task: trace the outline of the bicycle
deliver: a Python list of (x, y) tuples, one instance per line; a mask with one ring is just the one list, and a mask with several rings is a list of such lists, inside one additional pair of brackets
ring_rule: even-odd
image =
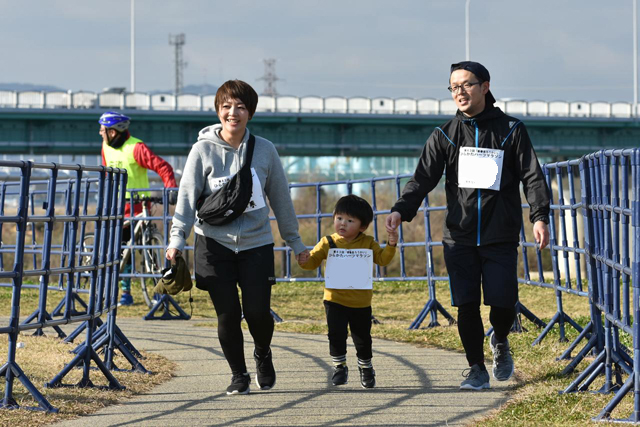
[[(164, 237), (155, 224), (150, 220), (143, 219), (134, 221), (133, 241), (122, 241), (122, 245), (134, 246), (123, 249), (120, 264), (120, 273), (126, 273), (127, 266), (131, 265), (131, 271), (133, 279), (139, 274), (142, 295), (147, 306), (151, 309), (157, 301), (156, 296), (151, 294), (158, 281), (164, 266)], [(163, 197), (136, 196), (133, 203), (142, 203), (142, 212), (134, 216), (138, 218), (148, 218), (154, 205), (163, 203)], [(94, 242), (94, 236), (91, 232), (84, 236), (81, 253), (85, 254), (82, 261), (83, 265), (91, 262), (90, 254), (92, 253)], [(125, 220), (123, 226), (131, 226), (131, 220)], [(132, 257), (136, 264), (132, 265)], [(139, 250), (141, 257), (137, 256)]]

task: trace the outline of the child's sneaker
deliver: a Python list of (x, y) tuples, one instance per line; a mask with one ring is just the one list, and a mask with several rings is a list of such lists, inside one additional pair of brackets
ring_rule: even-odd
[(375, 372), (373, 367), (366, 368), (358, 367), (360, 372), (360, 381), (363, 388), (371, 388), (375, 387), (376, 382), (375, 377)]
[(276, 382), (276, 373), (272, 361), (272, 353), (270, 349), (267, 355), (263, 357), (259, 357), (254, 350), (254, 359), (256, 363), (256, 382), (261, 390), (268, 390), (274, 387)]
[(226, 391), (227, 395), (244, 395), (249, 394), (250, 390), (249, 386), (250, 382), (250, 377), (248, 373), (233, 373), (232, 380)]
[(332, 384), (335, 386), (347, 384), (348, 378), (348, 367), (345, 365), (336, 365), (334, 369), (332, 377)]
[(462, 374), (466, 379), (461, 383), (460, 388), (462, 390), (475, 390), (490, 389), (489, 379), (490, 379), (488, 371), (486, 369), (482, 369), (478, 364), (474, 364), (470, 369), (466, 370)]

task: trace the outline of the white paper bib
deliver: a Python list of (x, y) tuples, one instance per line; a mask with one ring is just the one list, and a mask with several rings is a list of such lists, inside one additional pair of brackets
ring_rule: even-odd
[(463, 188), (489, 189), (499, 191), (501, 178), (504, 155), (504, 150), (470, 147), (461, 147), (459, 152), (458, 169), (458, 187)]
[(249, 212), (255, 210), (260, 209), (266, 206), (266, 205), (262, 191), (261, 183), (257, 174), (254, 168), (251, 168), (252, 178), (253, 181), (252, 186), (252, 196), (250, 201), (247, 207), (244, 212)]
[(372, 249), (349, 249), (331, 248), (328, 254), (325, 272), (325, 287), (332, 289), (372, 289), (373, 253)]

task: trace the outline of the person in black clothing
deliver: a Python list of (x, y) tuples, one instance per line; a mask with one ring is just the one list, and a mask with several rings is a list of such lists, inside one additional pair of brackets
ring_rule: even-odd
[(453, 305), (458, 308), (458, 329), (470, 368), (459, 388), (474, 390), (489, 388), (489, 376), (484, 363), (484, 328), (480, 313), (481, 289), (484, 297), (484, 304), (490, 306), (490, 321), (494, 331), (490, 343), (493, 354), (493, 375), (496, 380), (505, 381), (513, 375), (514, 367), (507, 337), (516, 315), (515, 306), (518, 300), (517, 251), (522, 215), (520, 193), (520, 182), (530, 207), (529, 219), (533, 225), (533, 235), (541, 250), (549, 243), (548, 221), (550, 197), (541, 167), (525, 127), (517, 118), (508, 116), (494, 106), (495, 100), (490, 91), (490, 76), (488, 70), (477, 62), (466, 61), (451, 65), (449, 89), (458, 109), (455, 117), (433, 131), (424, 147), (417, 168), (386, 220), (387, 231), (395, 230), (402, 221), (411, 221), (428, 193), (437, 185), (444, 172), (447, 209), (443, 239), (445, 263), (449, 274)]

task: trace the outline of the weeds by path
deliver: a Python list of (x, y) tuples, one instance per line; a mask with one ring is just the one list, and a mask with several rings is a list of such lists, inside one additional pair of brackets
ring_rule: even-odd
[[(54, 378), (74, 355), (68, 352), (75, 348), (76, 344), (65, 344), (60, 339), (52, 337), (37, 337), (29, 335), (20, 335), (19, 339), (25, 346), (16, 350), (16, 360), (30, 380), (53, 406), (59, 409), (59, 413), (55, 414), (24, 409), (12, 410), (0, 410), (0, 426), (22, 427), (39, 426), (92, 413), (102, 408), (129, 399), (134, 395), (149, 391), (155, 386), (169, 380), (176, 365), (164, 357), (151, 353), (142, 352), (145, 358), (141, 363), (153, 374), (145, 374), (121, 371), (111, 371), (126, 390), (117, 391), (94, 388), (65, 387), (59, 388), (44, 388), (43, 384)], [(18, 380), (14, 379), (14, 397), (21, 406), (38, 406), (36, 402)], [(82, 369), (73, 369), (62, 381), (66, 384), (77, 384), (82, 377)], [(92, 382), (97, 386), (109, 385), (100, 371), (92, 369), (90, 374)], [(7, 347), (7, 339), (0, 340), (0, 360), (6, 363)], [(120, 367), (129, 369), (130, 365), (118, 352), (113, 361)]]

